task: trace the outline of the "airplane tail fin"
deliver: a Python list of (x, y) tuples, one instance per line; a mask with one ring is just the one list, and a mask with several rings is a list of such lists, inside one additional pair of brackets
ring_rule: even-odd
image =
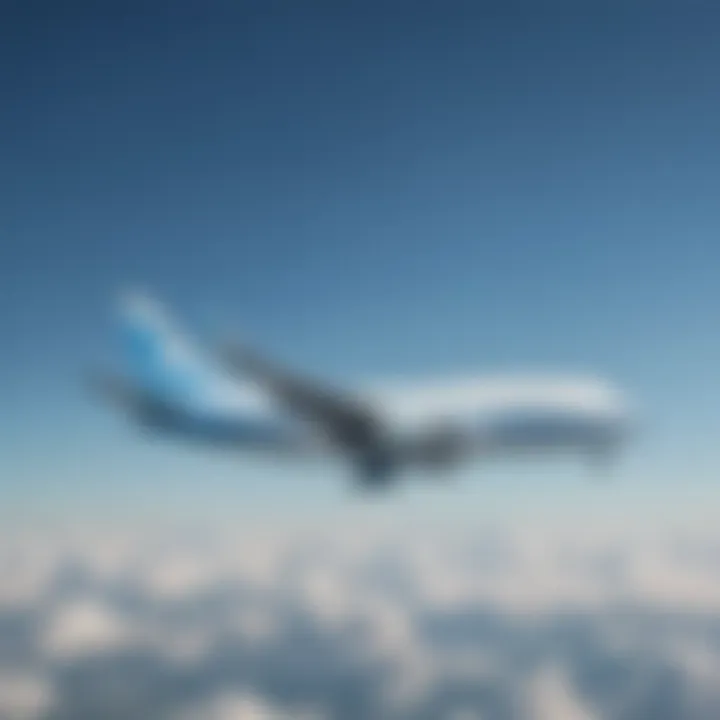
[(173, 323), (163, 307), (151, 298), (143, 294), (134, 292), (121, 296), (119, 307), (122, 353), (125, 366), (132, 380), (144, 391), (164, 400), (185, 401), (193, 397), (205, 378), (202, 359), (190, 342)]

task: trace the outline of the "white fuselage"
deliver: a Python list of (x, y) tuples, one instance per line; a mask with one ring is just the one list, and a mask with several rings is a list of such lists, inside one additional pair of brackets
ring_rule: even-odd
[[(529, 450), (602, 449), (622, 439), (628, 419), (624, 400), (615, 388), (597, 379), (542, 375), (490, 376), (416, 382), (403, 381), (368, 384), (357, 393), (376, 413), (389, 447), (407, 447), (435, 432), (444, 431), (462, 443), (463, 454), (470, 452), (499, 454)], [(319, 428), (289, 414), (258, 386), (223, 380), (205, 390), (188, 404), (177, 422), (171, 422), (167, 428), (208, 440), (244, 446), (258, 444), (277, 448), (322, 451), (331, 449), (331, 444)]]

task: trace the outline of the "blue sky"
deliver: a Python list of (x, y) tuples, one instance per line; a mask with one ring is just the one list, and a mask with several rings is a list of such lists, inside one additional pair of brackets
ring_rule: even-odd
[[(531, 366), (599, 370), (632, 391), (646, 424), (642, 442), (624, 473), (639, 495), (662, 484), (672, 504), (695, 484), (701, 503), (720, 466), (715, 434), (720, 426), (718, 232), (719, 10), (710, 3), (497, 3), (390, 3), (271, 2), (14, 4), (0, 30), (2, 241), (0, 248), (0, 330), (6, 346), (0, 362), (0, 471), (7, 509), (35, 504), (76, 506), (81, 498), (153, 508), (169, 492), (192, 503), (211, 494), (219, 506), (232, 486), (235, 500), (275, 502), (276, 494), (295, 499), (310, 468), (291, 478), (242, 459), (212, 458), (183, 449), (147, 448), (85, 395), (79, 382), (85, 369), (114, 358), (112, 305), (117, 289), (136, 284), (153, 291), (208, 340), (228, 331), (242, 332), (289, 361), (335, 378), (437, 373)], [(488, 492), (514, 494), (497, 483), (476, 490), (479, 504)], [(328, 485), (319, 484), (308, 502), (327, 501)], [(267, 476), (270, 490), (258, 490), (257, 475)], [(534, 499), (554, 482), (546, 473)], [(557, 480), (557, 495), (567, 495), (568, 484)]]

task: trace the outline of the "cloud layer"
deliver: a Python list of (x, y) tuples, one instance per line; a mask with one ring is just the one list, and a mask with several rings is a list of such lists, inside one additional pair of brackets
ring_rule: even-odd
[(166, 718), (236, 720), (255, 718), (523, 719), (534, 720), (718, 718), (720, 714), (720, 535), (663, 531), (649, 534), (553, 528), (394, 533), (359, 528), (243, 533), (101, 532), (70, 535), (38, 532), (6, 537), (0, 548), (0, 719)]

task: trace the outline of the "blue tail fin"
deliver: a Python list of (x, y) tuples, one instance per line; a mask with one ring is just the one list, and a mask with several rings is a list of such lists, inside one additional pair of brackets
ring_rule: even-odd
[(120, 306), (121, 338), (125, 365), (132, 379), (145, 391), (167, 401), (190, 402), (198, 393), (206, 377), (202, 359), (189, 342), (173, 324), (163, 308), (158, 303), (143, 295), (135, 293), (123, 296)]

